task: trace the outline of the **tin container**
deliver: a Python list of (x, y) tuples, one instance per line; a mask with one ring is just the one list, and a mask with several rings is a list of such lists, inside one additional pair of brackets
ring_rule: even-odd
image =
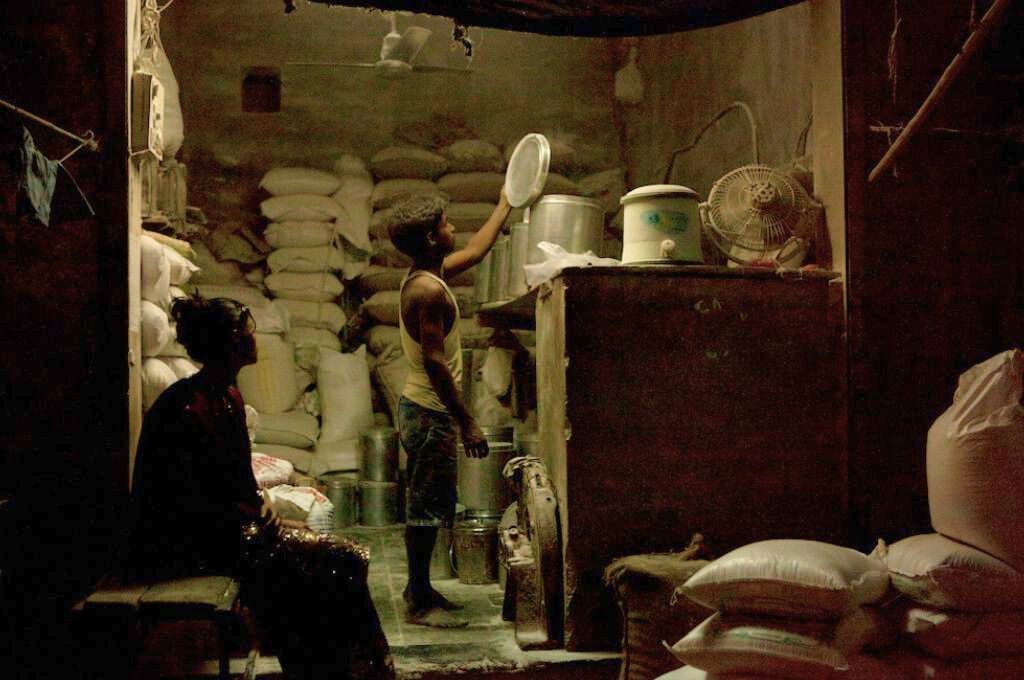
[(509, 238), (505, 236), (499, 236), (494, 245), (491, 252), (492, 260), (490, 272), (489, 295), (489, 302), (501, 302), (507, 299), (507, 284), (509, 256)]
[(512, 225), (509, 243), (508, 268), (506, 290), (508, 297), (513, 298), (526, 294), (528, 289), (524, 267), (527, 263), (529, 251), (529, 225), (523, 222)]
[(493, 249), (474, 267), (474, 301), (480, 304), (482, 304), (490, 301), (491, 291), (491, 274), (493, 259)]
[(486, 522), (469, 519), (456, 523), (453, 531), (455, 564), (460, 583), (474, 585), (494, 583), (498, 582), (498, 522)]
[(500, 518), (505, 509), (512, 501), (509, 481), (504, 478), (503, 473), (504, 465), (516, 454), (510, 431), (491, 434), (485, 431), (489, 447), (489, 455), (482, 459), (466, 457), (461, 443), (458, 448), (457, 469), (459, 502), (466, 507), (466, 517), (487, 518)]
[(358, 501), (357, 503), (358, 482), (350, 476), (343, 473), (334, 473), (320, 476), (319, 481), (326, 487), (324, 493), (333, 505), (333, 528), (341, 528), (352, 526), (357, 523)]
[(360, 524), (364, 526), (379, 527), (395, 524), (398, 520), (399, 485), (394, 482), (359, 481), (360, 509)]
[(386, 426), (376, 426), (363, 431), (361, 435), (361, 450), (359, 462), (359, 478), (364, 481), (393, 482), (397, 480), (399, 461), (399, 449), (398, 433), (394, 428)]
[(529, 242), (527, 260), (529, 264), (544, 262), (547, 258), (546, 254), (536, 246), (541, 242), (546, 241), (563, 247), (567, 252), (581, 254), (587, 251), (600, 252), (603, 244), (604, 226), (604, 212), (600, 204), (591, 199), (576, 196), (552, 194), (544, 196), (531, 207), (529, 221)]

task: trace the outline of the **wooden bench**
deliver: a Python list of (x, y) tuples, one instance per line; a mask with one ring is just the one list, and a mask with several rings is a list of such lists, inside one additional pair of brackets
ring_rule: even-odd
[(163, 621), (211, 621), (217, 626), (218, 638), (219, 679), (226, 680), (230, 677), (230, 652), (228, 644), (231, 627), (240, 619), (236, 608), (240, 587), (238, 581), (226, 576), (191, 577), (145, 584), (125, 584), (115, 577), (108, 576), (103, 578), (93, 592), (75, 605), (74, 610), (80, 614), (134, 621), (142, 638), (157, 623)]

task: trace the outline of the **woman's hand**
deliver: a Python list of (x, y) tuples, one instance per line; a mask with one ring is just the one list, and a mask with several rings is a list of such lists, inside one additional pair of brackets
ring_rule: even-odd
[(282, 520), (271, 504), (264, 500), (260, 510), (260, 519), (264, 527), (270, 530), (276, 535), (280, 534), (282, 527)]

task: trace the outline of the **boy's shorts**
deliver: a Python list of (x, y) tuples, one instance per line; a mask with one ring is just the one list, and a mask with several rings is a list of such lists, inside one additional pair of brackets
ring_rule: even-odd
[(457, 496), (457, 454), (458, 428), (454, 417), (449, 413), (426, 408), (402, 396), (398, 405), (398, 424), (401, 441), (407, 455), (407, 469), (406, 524), (412, 526), (439, 526), (450, 527), (454, 519)]

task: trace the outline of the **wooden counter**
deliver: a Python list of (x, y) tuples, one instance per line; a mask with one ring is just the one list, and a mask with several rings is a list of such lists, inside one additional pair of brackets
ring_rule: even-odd
[[(603, 568), (618, 556), (683, 548), (698, 530), (717, 555), (749, 542), (771, 538), (807, 538), (843, 543), (847, 528), (847, 465), (843, 433), (845, 415), (841, 353), (842, 305), (831, 271), (784, 278), (770, 271), (703, 267), (605, 267), (568, 270), (536, 291), (537, 371), (541, 451), (559, 493), (564, 559), (565, 648), (574, 651), (614, 648), (621, 634), (618, 612), (601, 579)], [(523, 299), (482, 310), (483, 321), (498, 324), (503, 316), (519, 327), (531, 320)]]

